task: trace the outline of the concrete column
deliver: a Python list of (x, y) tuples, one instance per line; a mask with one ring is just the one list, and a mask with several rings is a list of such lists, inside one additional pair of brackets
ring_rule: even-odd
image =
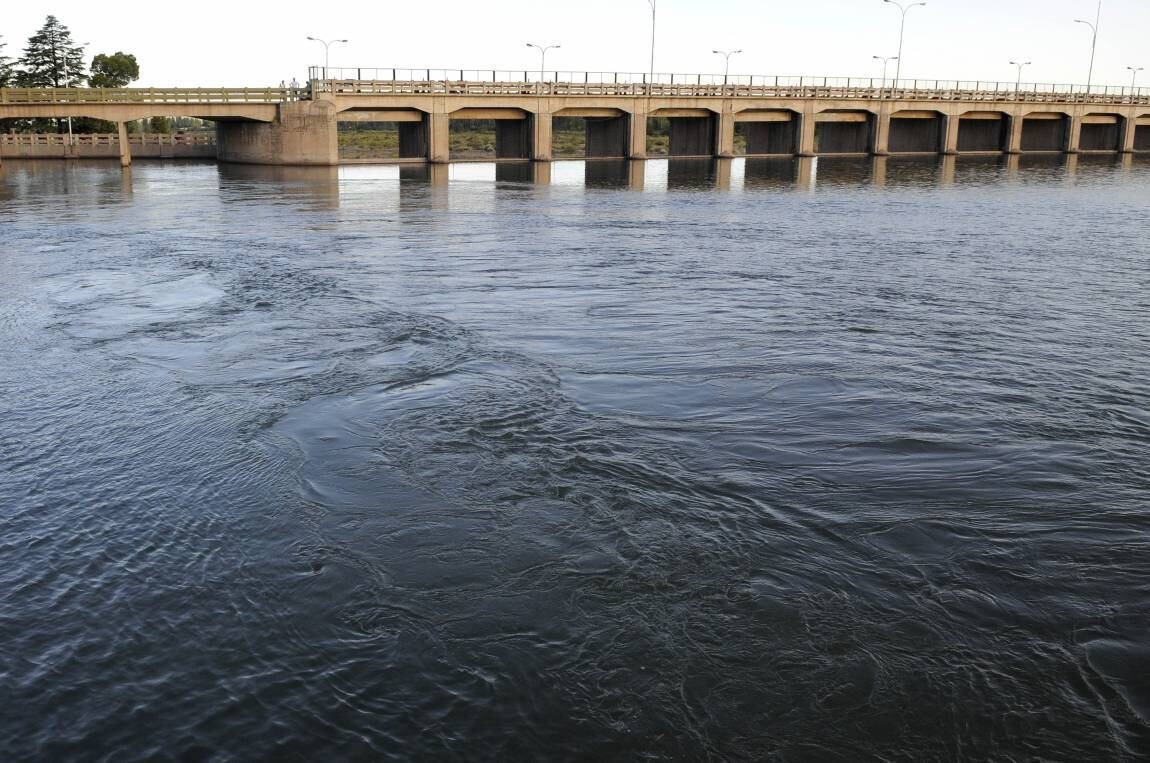
[(1121, 152), (1127, 154), (1132, 154), (1135, 150), (1135, 138), (1137, 130), (1137, 123), (1136, 114), (1133, 113), (1123, 118), (1123, 129), (1121, 141)]
[(533, 137), (531, 149), (531, 160), (543, 162), (551, 162), (553, 155), (553, 137), (552, 133), (553, 123), (553, 115), (549, 112), (538, 112), (532, 117), (533, 127)]
[(872, 153), (876, 156), (889, 156), (889, 141), (891, 122), (890, 110), (883, 106), (873, 118), (875, 122), (873, 138), (873, 148)]
[(959, 134), (961, 122), (961, 116), (957, 114), (946, 115), (946, 128), (943, 154), (952, 156), (958, 153)]
[(630, 114), (630, 133), (628, 159), (647, 159), (647, 125), (648, 115), (646, 111), (635, 111)]
[(813, 103), (805, 109), (800, 118), (798, 154), (801, 157), (814, 157), (816, 154), (816, 121)]
[(126, 123), (122, 122), (117, 122), (118, 142), (121, 165), (123, 167), (130, 167), (132, 162), (131, 152), (128, 137)]
[(428, 160), (433, 163), (446, 163), (450, 161), (450, 115), (445, 113), (431, 113), (427, 115), (428, 123)]
[(1007, 153), (1012, 154), (1017, 154), (1021, 153), (1024, 119), (1021, 113), (1016, 112), (1010, 119), (1010, 132), (1007, 147)]
[(1067, 130), (1066, 153), (1075, 154), (1079, 152), (1083, 123), (1082, 117), (1078, 115), (1072, 115), (1067, 120)]
[(735, 117), (730, 104), (724, 104), (724, 111), (716, 116), (717, 122), (715, 156), (719, 158), (727, 159), (735, 157)]

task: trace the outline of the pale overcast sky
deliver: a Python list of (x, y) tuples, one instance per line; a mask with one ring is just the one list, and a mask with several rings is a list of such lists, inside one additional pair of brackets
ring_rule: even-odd
[[(270, 2), (205, 0), (183, 3), (100, 3), (87, 0), (58, 0), (44, 3), (5, 3), (0, 25), (9, 56), (16, 56), (49, 12), (69, 26), (78, 42), (90, 42), (89, 54), (121, 50), (136, 54), (142, 66), (140, 86), (265, 85), (305, 75), (307, 65), (322, 63), (322, 48), (305, 37), (349, 38), (351, 43), (332, 47), (332, 66), (537, 69), (539, 56), (525, 42), (560, 43), (564, 47), (549, 54), (547, 69), (644, 72), (648, 67), (649, 7), (647, 0), (580, 0), (573, 2), (526, 0), (435, 0), (431, 2)], [(899, 12), (878, 0), (659, 0), (657, 71), (714, 72), (723, 70), (714, 48), (745, 50), (732, 61), (732, 73), (878, 76), (881, 67), (871, 56), (896, 54)], [(1010, 60), (1034, 61), (1023, 79), (1036, 82), (1085, 83), (1090, 53), (1090, 29), (1073, 23), (1074, 18), (1094, 19), (1096, 0), (930, 0), (927, 6), (909, 12), (903, 66), (903, 78), (1014, 80)], [(1148, 66), (1140, 81), (1150, 87), (1150, 0), (1105, 0), (1095, 75), (1097, 84), (1125, 85), (1130, 83), (1129, 65)]]

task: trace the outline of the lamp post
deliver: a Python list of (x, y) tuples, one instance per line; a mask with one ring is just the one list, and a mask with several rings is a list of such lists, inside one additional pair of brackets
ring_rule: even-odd
[(887, 75), (889, 62), (893, 60), (895, 61), (899, 60), (899, 56), (880, 56), (876, 55), (871, 57), (875, 60), (881, 60), (883, 63), (882, 78), (882, 82), (880, 90), (880, 97), (882, 97), (882, 91), (885, 90), (887, 79)]
[(725, 87), (728, 81), (730, 58), (734, 55), (741, 54), (742, 50), (725, 51), (717, 50), (713, 50), (714, 54), (725, 56), (725, 62), (724, 79), (723, 83)]
[(655, 62), (656, 36), (656, 28), (657, 0), (647, 0), (651, 8), (651, 34), (650, 57), (650, 63), (648, 83), (648, 89), (653, 85)]
[(1083, 24), (1089, 27), (1092, 31), (1092, 43), (1091, 54), (1087, 85), (1087, 93), (1091, 93), (1094, 63), (1101, 16), (1102, 0), (1099, 0), (1095, 22), (1092, 23), (1086, 20), (1076, 19), (1075, 23)]
[(526, 46), (530, 48), (535, 48), (539, 50), (541, 54), (540, 83), (544, 82), (545, 74), (545, 63), (546, 55), (549, 50), (562, 48), (559, 44), (543, 46), (528, 42)]
[(1032, 61), (1021, 62), (1011, 61), (1010, 64), (1017, 67), (1016, 91), (1016, 95), (1019, 93), (1023, 69), (1027, 66), (1031, 65)]
[(1145, 67), (1137, 67), (1127, 66), (1126, 69), (1132, 72), (1132, 79), (1131, 86), (1132, 94), (1136, 87), (1136, 80), (1139, 72), (1143, 71)]
[(883, 0), (885, 3), (893, 5), (900, 10), (901, 14), (898, 55), (895, 60), (897, 61), (895, 81), (896, 87), (901, 75), (901, 67), (903, 52), (903, 46), (906, 16), (910, 9), (919, 6), (925, 6), (927, 2), (916, 2), (905, 6), (901, 3), (894, 0)]
[(328, 71), (330, 64), (330, 46), (337, 43), (348, 43), (348, 39), (325, 40), (309, 36), (306, 38), (311, 41), (315, 41), (321, 43), (325, 49), (325, 57), (324, 78), (328, 79)]

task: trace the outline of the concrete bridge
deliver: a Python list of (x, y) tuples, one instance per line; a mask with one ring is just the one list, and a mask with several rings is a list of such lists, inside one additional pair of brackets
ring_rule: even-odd
[(574, 117), (585, 121), (586, 157), (646, 159), (649, 119), (669, 119), (671, 157), (735, 157), (736, 130), (742, 130), (748, 156), (851, 154), (923, 154), (1150, 151), (1150, 89), (1065, 87), (993, 83), (880, 81), (820, 78), (719, 78), (676, 74), (650, 83), (630, 75), (577, 73), (552, 78), (491, 72), (425, 72), (425, 77), (390, 69), (390, 77), (363, 70), (323, 71), (304, 89), (119, 89), (0, 90), (0, 119), (46, 117), (90, 117), (118, 123), (121, 162), (130, 164), (131, 148), (124, 123), (153, 116), (192, 116), (217, 122), (217, 159), (241, 164), (338, 165), (337, 127), (341, 121), (395, 122), (398, 127), (401, 160), (450, 162), (449, 127), (454, 120), (495, 120), (497, 159), (551, 161), (553, 119)]

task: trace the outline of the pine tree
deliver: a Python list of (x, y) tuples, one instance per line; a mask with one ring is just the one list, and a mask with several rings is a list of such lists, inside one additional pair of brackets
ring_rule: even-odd
[(61, 24), (55, 16), (48, 15), (41, 29), (29, 39), (16, 76), (17, 82), (21, 87), (80, 87), (86, 80), (83, 47), (75, 45), (68, 27)]
[(5, 56), (3, 51), (6, 45), (0, 36), (0, 87), (7, 87), (11, 84), (12, 74), (11, 62), (9, 58)]

